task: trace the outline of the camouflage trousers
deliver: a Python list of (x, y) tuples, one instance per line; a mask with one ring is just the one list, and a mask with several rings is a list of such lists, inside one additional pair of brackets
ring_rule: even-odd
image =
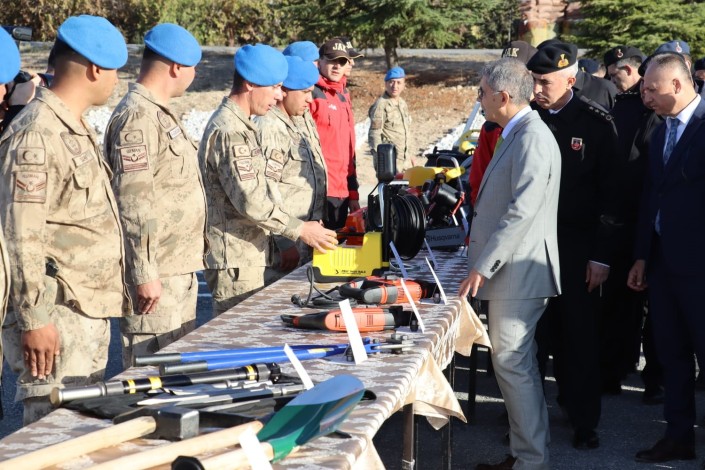
[(50, 319), (58, 331), (60, 339), (60, 355), (55, 358), (53, 373), (43, 380), (32, 377), (24, 362), (20, 331), (13, 311), (9, 311), (2, 330), (5, 357), (12, 370), (18, 375), (15, 401), (23, 401), (24, 406), (23, 423), (27, 425), (43, 417), (53, 410), (48, 398), (49, 394), (55, 387), (88, 385), (103, 380), (105, 368), (107, 363), (110, 338), (110, 323), (108, 318), (92, 318), (58, 302), (50, 314)]
[[(136, 313), (132, 316), (120, 318), (120, 326), (123, 346), (122, 353), (123, 368), (132, 367), (134, 356), (153, 354), (173, 342), (195, 329), (196, 319), (196, 307), (198, 295), (198, 282), (195, 272), (161, 279), (162, 289), (161, 295), (155, 312), (142, 315)], [(135, 287), (130, 286), (130, 294), (135, 301), (135, 309), (137, 296)]]
[(221, 270), (208, 269), (204, 271), (205, 279), (213, 297), (213, 316), (214, 318), (238, 304), (264, 287), (264, 275), (265, 267), (248, 267), (246, 268), (232, 268)]

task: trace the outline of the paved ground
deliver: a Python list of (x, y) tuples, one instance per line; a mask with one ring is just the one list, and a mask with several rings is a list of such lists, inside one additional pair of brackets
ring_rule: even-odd
[[(552, 467), (559, 470), (601, 470), (700, 469), (705, 455), (705, 435), (701, 427), (695, 431), (699, 456), (698, 461), (656, 465), (638, 464), (633, 461), (635, 451), (650, 446), (660, 438), (664, 429), (661, 406), (646, 406), (641, 403), (641, 382), (635, 374), (627, 381), (620, 396), (604, 396), (603, 401), (603, 414), (599, 429), (601, 448), (589, 451), (577, 451), (570, 446), (571, 430), (555, 403), (556, 385), (549, 380), (547, 390), (552, 438), (551, 449)], [(478, 391), (476, 412), (468, 425), (454, 419), (452, 426), (453, 438), (452, 469), (471, 469), (479, 462), (493, 462), (503, 460), (508, 448), (503, 439), (507, 428), (503, 404), (494, 378), (486, 374), (487, 356), (482, 350), (479, 354)], [(384, 424), (375, 438), (375, 446), (388, 469), (401, 469), (401, 414), (397, 413)], [(419, 448), (416, 468), (441, 470), (441, 433), (433, 430), (421, 417), (418, 424)], [(21, 427), (21, 408), (12, 403), (15, 377), (5, 368), (2, 376), (5, 419), (0, 422), (0, 439)], [(460, 358), (456, 376), (456, 391), (463, 406), (467, 405), (467, 393), (468, 382), (467, 359)], [(107, 376), (111, 377), (120, 371), (121, 366), (117, 331), (114, 325)], [(198, 322), (202, 325), (210, 316), (210, 297), (203, 282), (200, 287), (198, 310)], [(698, 392), (697, 403), (701, 418), (705, 405), (705, 392)]]

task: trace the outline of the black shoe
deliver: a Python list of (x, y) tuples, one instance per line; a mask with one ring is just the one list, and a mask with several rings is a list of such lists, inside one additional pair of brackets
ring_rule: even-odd
[(598, 435), (594, 430), (588, 429), (577, 429), (575, 432), (572, 444), (575, 449), (583, 450), (586, 449), (594, 449), (598, 448), (600, 444)]
[(601, 386), (601, 390), (602, 394), (607, 395), (620, 395), (622, 391), (621, 384), (619, 380), (607, 380), (602, 382)]
[(642, 402), (647, 405), (655, 405), (662, 404), (664, 400), (664, 392), (663, 388), (659, 385), (654, 385), (652, 386), (647, 386), (642, 396)]
[(511, 470), (517, 459), (509, 455), (508, 455), (506, 459), (502, 462), (495, 464), (487, 464), (481, 463), (476, 466), (476, 470)]
[(663, 438), (656, 443), (652, 448), (637, 452), (635, 458), (636, 462), (653, 463), (665, 462), (675, 460), (692, 460), (696, 458), (695, 453), (694, 444), (684, 444), (668, 438)]

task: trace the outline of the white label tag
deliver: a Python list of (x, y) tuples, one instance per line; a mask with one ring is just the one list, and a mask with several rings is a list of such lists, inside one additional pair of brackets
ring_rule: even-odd
[(348, 335), (349, 342), (351, 347), (355, 364), (359, 364), (367, 360), (368, 357), (350, 304), (349, 299), (339, 302), (339, 304), (343, 319)]
[(431, 263), (427, 257), (425, 259), (434, 279), (438, 287), (441, 298), (445, 306), (446, 304), (447, 306), (447, 298), (443, 288), (440, 281), (435, 272)]
[(256, 434), (252, 428), (249, 428), (240, 435), (240, 444), (246, 455), (252, 469), (255, 470), (272, 470), (271, 464), (267, 458), (257, 437)]
[(301, 379), (303, 384), (307, 390), (311, 389), (314, 385), (307, 372), (302, 364), (294, 352), (289, 346), (288, 344), (285, 344), (284, 351), (292, 365)]
[(432, 265), (434, 268), (438, 268), (438, 263), (432, 250), (429, 244), (428, 243), (426, 238), (424, 238), (424, 241), (425, 247), (431, 257)]
[(425, 329), (423, 321), (421, 317), (414, 301), (404, 281), (404, 279), (400, 279), (401, 285), (402, 288), (410, 305), (411, 305), (413, 311), (418, 321), (419, 332), (425, 333)]
[(396, 261), (399, 266), (403, 278), (408, 278), (408, 275), (405, 268), (403, 261), (402, 261), (394, 244), (393, 241), (390, 241), (389, 245), (392, 251)]

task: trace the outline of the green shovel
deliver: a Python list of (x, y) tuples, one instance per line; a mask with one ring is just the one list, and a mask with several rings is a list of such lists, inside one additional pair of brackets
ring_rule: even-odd
[[(363, 396), (364, 386), (357, 378), (347, 375), (341, 375), (330, 379), (299, 395), (274, 415), (257, 435), (264, 453), (269, 460), (276, 461), (286, 457), (292, 450), (312, 440), (335, 431), (351, 412)], [(171, 470), (201, 470), (234, 469), (249, 465), (244, 450), (239, 449), (202, 460), (192, 457), (180, 457), (173, 462)]]

